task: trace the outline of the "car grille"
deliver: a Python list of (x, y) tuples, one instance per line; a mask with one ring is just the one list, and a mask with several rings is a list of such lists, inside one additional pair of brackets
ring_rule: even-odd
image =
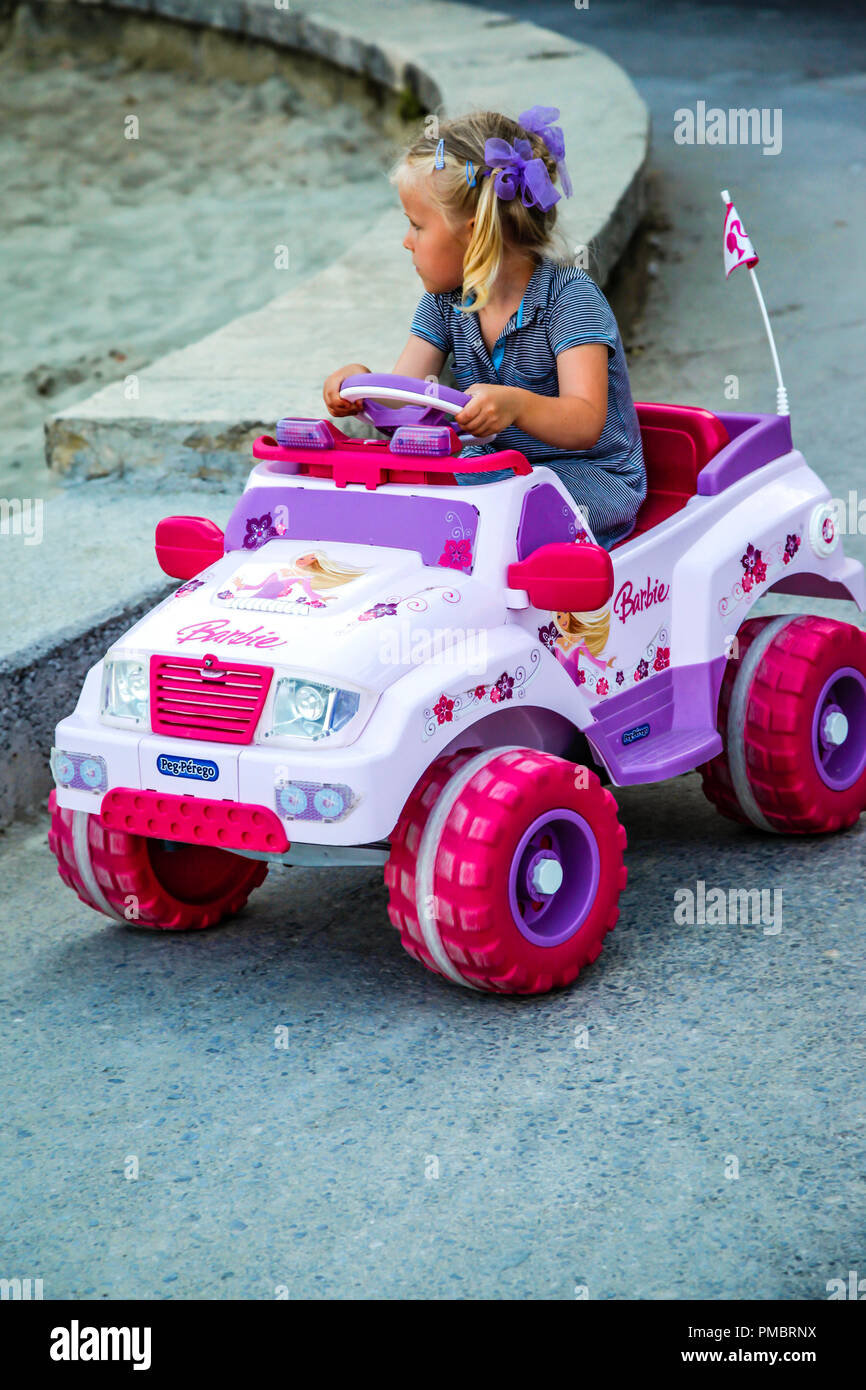
[(177, 737), (238, 744), (250, 744), (263, 708), (273, 674), (272, 667), (218, 661), (216, 657), (194, 658), (153, 656), (150, 669), (151, 727), (155, 733)]

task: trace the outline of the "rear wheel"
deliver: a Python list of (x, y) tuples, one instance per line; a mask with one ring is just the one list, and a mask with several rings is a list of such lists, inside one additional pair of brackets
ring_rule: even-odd
[(627, 878), (622, 856), (627, 839), (613, 798), (592, 771), (552, 755), (523, 747), (482, 751), (464, 750), (438, 760), (421, 778), (409, 798), (394, 833), (386, 875), (390, 916), (408, 952), (430, 969), (462, 985), (502, 993), (539, 993), (571, 983), (585, 965), (595, 960), (618, 917), (618, 900)]
[(705, 793), (724, 815), (766, 830), (792, 834), (825, 833), (852, 827), (866, 806), (866, 634), (854, 626), (826, 618), (805, 615), (748, 620), (738, 634), (738, 654), (726, 671), (720, 696), (718, 726), (725, 743), (724, 752), (700, 768)]
[(168, 842), (107, 828), (97, 815), (58, 807), (53, 790), (49, 799), (50, 816), (49, 843), (55, 855), (61, 877), (88, 906), (126, 924), (172, 930), (198, 929), (210, 926), (243, 908), (251, 891), (265, 879), (268, 865), (216, 847)]

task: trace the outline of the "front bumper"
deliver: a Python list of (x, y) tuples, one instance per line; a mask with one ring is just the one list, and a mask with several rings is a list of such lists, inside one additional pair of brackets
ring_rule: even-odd
[[(52, 762), (59, 806), (95, 814), (114, 807), (109, 823), (133, 833), (266, 852), (284, 852), (290, 843), (357, 845), (379, 837), (366, 826), (377, 800), (381, 814), (382, 778), (378, 778), (379, 796), (370, 798), (377, 779), (367, 757), (354, 757), (350, 775), (345, 750), (297, 750), (257, 745), (243, 746), (173, 739), (89, 723), (75, 714), (58, 724)], [(263, 843), (231, 839), (232, 830), (241, 824), (244, 832), (263, 831)], [(204, 836), (207, 826), (218, 826), (224, 836), (210, 839), (186, 833), (195, 824)], [(252, 811), (265, 817), (261, 823), (248, 821)], [(243, 813), (239, 822), (228, 815), (235, 810)]]
[(119, 787), (108, 791), (102, 799), (100, 815), (107, 829), (117, 829), (143, 836), (252, 852), (285, 853), (291, 847), (276, 813), (267, 807), (131, 788)]

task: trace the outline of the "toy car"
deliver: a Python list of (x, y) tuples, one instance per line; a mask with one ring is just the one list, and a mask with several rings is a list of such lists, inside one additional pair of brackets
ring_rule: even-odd
[[(156, 528), (156, 557), (181, 586), (127, 632), (89, 672), (74, 713), (56, 726), (50, 840), (61, 875), (87, 905), (124, 922), (174, 930), (207, 927), (239, 909), (272, 864), (382, 864), (392, 922), (411, 956), (455, 983), (486, 991), (532, 993), (566, 985), (598, 954), (618, 915), (626, 841), (611, 787), (658, 782), (698, 768), (705, 792), (723, 814), (767, 831), (801, 835), (850, 828), (866, 804), (866, 635), (853, 625), (815, 616), (748, 617), (754, 602), (770, 592), (845, 598), (864, 609), (864, 568), (843, 554), (829, 492), (792, 444), (788, 417), (638, 403), (649, 490), (632, 535), (609, 552), (595, 543), (575, 503), (555, 473), (508, 449), (463, 459), (452, 418), (468, 398), (437, 384), (370, 374), (343, 383), (385, 438), (351, 439), (327, 420), (287, 420), (254, 444), (255, 467), (224, 531), (203, 517), (169, 517)], [(463, 473), (510, 469), (510, 477), (484, 486), (456, 485), (454, 467)]]

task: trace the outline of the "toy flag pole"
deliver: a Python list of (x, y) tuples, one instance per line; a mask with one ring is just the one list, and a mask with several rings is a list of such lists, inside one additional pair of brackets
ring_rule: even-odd
[(727, 277), (738, 265), (747, 264), (762, 316), (768, 339), (777, 380), (777, 415), (784, 416), (790, 415), (787, 392), (783, 382), (777, 350), (765, 303), (754, 268), (759, 259), (738, 217), (727, 190), (722, 190), (721, 196), (726, 208), (724, 256)]

